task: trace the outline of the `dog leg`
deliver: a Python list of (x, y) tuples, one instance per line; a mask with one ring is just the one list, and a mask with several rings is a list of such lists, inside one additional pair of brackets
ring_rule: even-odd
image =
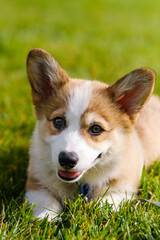
[(61, 204), (58, 201), (58, 200), (53, 197), (47, 190), (43, 189), (41, 190), (35, 190), (37, 191), (29, 190), (27, 191), (25, 197), (28, 200), (29, 204), (34, 204), (36, 205), (33, 210), (33, 215), (38, 218), (41, 219), (48, 216), (48, 221), (51, 221), (51, 219), (55, 218), (57, 215), (63, 211)]
[(133, 199), (134, 199), (135, 194), (134, 193), (122, 192), (112, 192), (110, 193), (109, 193), (105, 196), (103, 198), (103, 202), (105, 202), (107, 200), (109, 204), (112, 204), (113, 206), (113, 208), (114, 210), (118, 210), (119, 208), (119, 206), (122, 202), (122, 204), (127, 201)]

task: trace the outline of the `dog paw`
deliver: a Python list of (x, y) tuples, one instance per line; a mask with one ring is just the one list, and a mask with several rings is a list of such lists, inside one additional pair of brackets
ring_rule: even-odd
[(52, 211), (46, 210), (42, 212), (37, 215), (38, 214), (33, 214), (34, 216), (40, 220), (45, 219), (43, 218), (47, 218), (48, 221), (50, 221), (54, 219), (58, 216), (58, 215), (59, 214)]

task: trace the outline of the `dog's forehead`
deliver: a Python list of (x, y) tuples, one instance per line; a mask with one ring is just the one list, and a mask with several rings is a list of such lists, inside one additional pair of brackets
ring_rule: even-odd
[(91, 99), (92, 91), (92, 83), (88, 81), (87, 81), (82, 84), (70, 89), (70, 94), (69, 92), (70, 98), (69, 96), (68, 113), (68, 117), (75, 116), (76, 118), (76, 116), (80, 118), (80, 117), (87, 108)]
[(105, 101), (106, 103), (106, 96), (102, 93), (106, 92), (106, 90), (108, 86), (106, 84), (95, 81), (83, 80), (84, 81), (79, 80), (78, 83), (69, 88), (68, 101), (67, 113), (66, 116), (69, 122), (69, 124), (73, 125), (79, 128), (83, 121), (84, 120), (88, 122), (89, 125), (90, 123), (89, 118), (85, 117), (89, 115), (87, 114), (96, 113), (97, 111), (97, 114), (101, 115), (101, 111), (99, 110), (102, 110), (106, 112), (106, 108), (104, 102)]

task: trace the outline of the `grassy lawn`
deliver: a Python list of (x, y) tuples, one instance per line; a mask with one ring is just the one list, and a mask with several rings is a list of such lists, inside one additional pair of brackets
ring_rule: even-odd
[[(153, 68), (157, 74), (155, 93), (160, 95), (160, 0), (140, 0), (129, 1), (123, 0), (83, 0), (79, 1), (53, 0), (0, 0), (1, 11), (0, 16), (0, 239), (118, 239), (160, 239), (160, 208), (149, 204), (135, 201), (128, 203), (118, 212), (113, 212), (111, 207), (107, 203), (101, 208), (95, 201), (89, 206), (81, 197), (72, 202), (66, 203), (65, 211), (54, 221), (50, 223), (45, 220), (38, 222), (32, 216), (31, 211), (23, 200), (25, 188), (29, 141), (35, 122), (31, 100), (30, 89), (26, 74), (26, 57), (30, 49), (37, 47), (43, 48), (52, 53), (71, 77), (94, 79), (99, 79), (107, 83), (111, 83), (135, 68), (144, 67)], [(157, 201), (160, 201), (160, 164), (156, 163), (148, 171), (144, 171), (139, 192), (139, 197)]]

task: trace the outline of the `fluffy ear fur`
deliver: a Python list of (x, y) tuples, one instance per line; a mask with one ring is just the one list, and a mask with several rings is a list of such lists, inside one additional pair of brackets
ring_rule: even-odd
[(155, 74), (153, 70), (146, 68), (142, 68), (135, 70), (128, 74), (123, 77), (115, 83), (108, 89), (111, 95), (114, 102), (119, 106), (121, 110), (125, 111), (130, 117), (133, 121), (133, 118), (134, 120), (136, 115), (145, 103), (150, 97), (153, 91), (155, 83)]
[(34, 104), (36, 104), (42, 100), (43, 100), (53, 94), (68, 81), (68, 79), (67, 75), (64, 70), (63, 70), (55, 59), (47, 52), (41, 49), (37, 48), (32, 50), (31, 50), (28, 55), (27, 62), (27, 70), (28, 76), (32, 89), (32, 95)]

